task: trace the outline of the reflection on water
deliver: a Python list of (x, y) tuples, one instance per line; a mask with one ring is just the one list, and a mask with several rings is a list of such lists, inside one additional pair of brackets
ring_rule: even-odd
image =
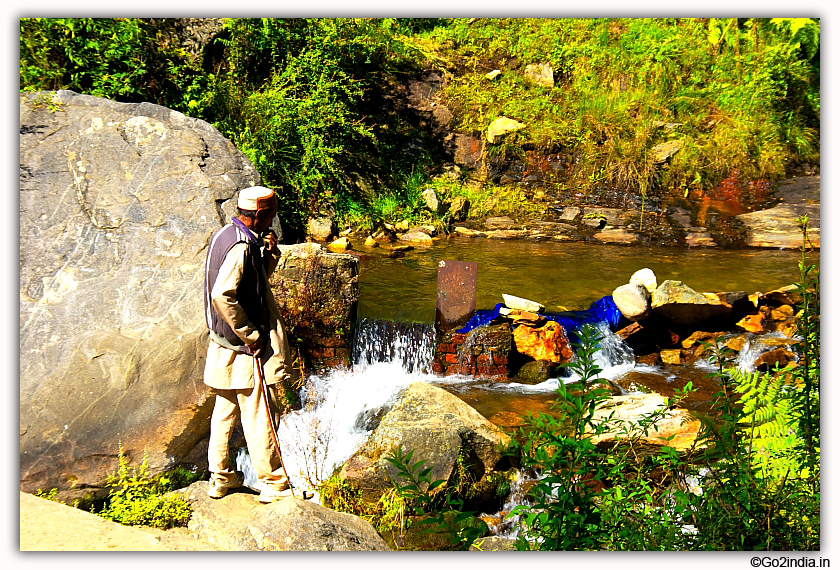
[[(793, 250), (749, 250), (681, 249), (662, 247), (634, 247), (573, 243), (535, 242), (452, 237), (429, 248), (418, 248), (399, 259), (387, 259), (376, 253), (361, 262), (359, 316), (402, 322), (433, 323), (435, 314), (437, 266), (439, 260), (478, 261), (477, 309), (491, 308), (501, 301), (501, 293), (508, 293), (538, 301), (550, 311), (585, 309), (592, 303), (626, 283), (634, 272), (645, 267), (652, 269), (660, 283), (667, 279), (684, 281), (689, 287), (702, 292), (738, 291), (764, 292), (793, 283), (798, 277), (798, 252)], [(812, 262), (820, 261), (817, 252)]]

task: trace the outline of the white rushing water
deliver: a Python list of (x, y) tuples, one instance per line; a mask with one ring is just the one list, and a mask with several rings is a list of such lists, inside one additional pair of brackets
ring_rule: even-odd
[[(285, 466), (294, 487), (311, 489), (320, 482), (328, 478), (363, 445), (383, 416), (395, 403), (411, 383), (419, 381), (437, 384), (481, 383), (472, 377), (454, 376), (443, 378), (429, 373), (434, 351), (434, 332), (432, 327), (423, 325), (404, 325), (362, 320), (357, 331), (354, 349), (354, 366), (350, 369), (336, 369), (322, 375), (309, 377), (301, 394), (302, 409), (283, 415), (278, 431)], [(618, 378), (633, 368), (635, 359), (629, 347), (604, 324), (599, 331), (604, 337), (596, 359), (603, 371), (600, 376), (612, 379)], [(513, 382), (482, 384), (483, 389), (529, 393), (555, 391), (559, 382), (556, 378), (537, 385), (526, 385)], [(245, 473), (247, 486), (259, 489), (259, 483), (246, 450), (241, 449), (237, 457), (237, 468)], [(573, 375), (562, 381), (574, 381), (578, 378)]]

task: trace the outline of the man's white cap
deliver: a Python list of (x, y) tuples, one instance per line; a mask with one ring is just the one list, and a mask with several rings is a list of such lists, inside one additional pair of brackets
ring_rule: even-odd
[(238, 207), (243, 210), (256, 211), (260, 209), (267, 208), (271, 202), (268, 198), (274, 199), (274, 191), (268, 188), (257, 186), (253, 186), (242, 190), (239, 195), (238, 200)]

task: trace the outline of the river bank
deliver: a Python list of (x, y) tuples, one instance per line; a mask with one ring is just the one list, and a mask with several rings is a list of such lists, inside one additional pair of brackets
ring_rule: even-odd
[[(450, 216), (448, 225), (434, 224), (412, 225), (405, 221), (393, 225), (387, 224), (370, 236), (352, 227), (341, 229), (333, 225), (322, 229), (310, 223), (308, 239), (322, 242), (332, 250), (361, 255), (400, 256), (409, 247), (424, 249), (452, 236), (506, 240), (523, 240), (537, 242), (581, 242), (612, 245), (667, 246), (676, 248), (767, 249), (796, 249), (802, 244), (797, 219), (803, 216), (809, 216), (811, 245), (820, 248), (820, 178), (819, 174), (793, 178), (780, 182), (767, 200), (768, 208), (754, 211), (747, 209), (736, 195), (671, 197), (654, 210), (610, 208), (593, 205), (570, 205), (541, 194), (541, 215), (498, 215), (476, 218), (467, 214)], [(427, 209), (437, 212), (448, 210), (443, 197), (427, 194)], [(456, 198), (450, 204), (451, 211), (467, 212), (469, 207)]]

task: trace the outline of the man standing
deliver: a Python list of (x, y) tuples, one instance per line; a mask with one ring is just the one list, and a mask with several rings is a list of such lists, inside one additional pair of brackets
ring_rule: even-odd
[(257, 186), (241, 190), (238, 200), (239, 215), (213, 235), (207, 257), (205, 279), (205, 310), (210, 338), (203, 381), (216, 390), (208, 453), (210, 476), (209, 497), (222, 498), (229, 490), (244, 485), (244, 475), (230, 466), (229, 442), (237, 417), (241, 421), (250, 456), (262, 486), (259, 501), (267, 503), (292, 494), (274, 438), (272, 420), (269, 416), (257, 366), (263, 367), (271, 414), (277, 414), (276, 385), (287, 380), (292, 369), (284, 324), (268, 282), (268, 277), (277, 266), (280, 254), (276, 236), (272, 231), (262, 240), (259, 236), (268, 230), (277, 214), (277, 201), (272, 189)]

